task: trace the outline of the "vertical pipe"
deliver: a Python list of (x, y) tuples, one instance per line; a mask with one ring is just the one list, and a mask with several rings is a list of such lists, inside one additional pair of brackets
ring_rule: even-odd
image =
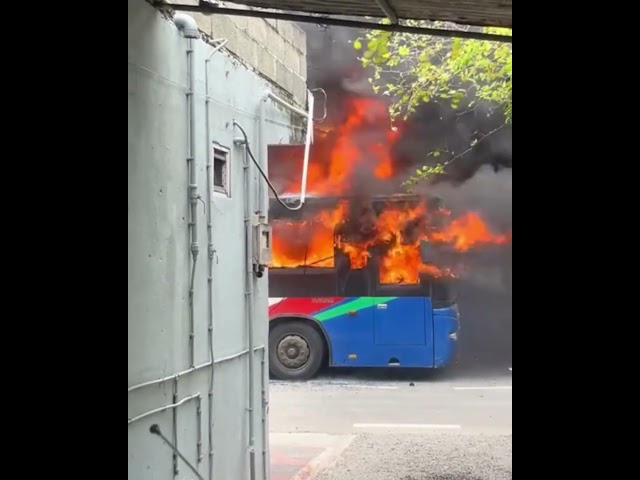
[(212, 204), (213, 200), (212, 189), (212, 162), (213, 152), (210, 135), (210, 103), (209, 80), (208, 68), (211, 56), (215, 51), (214, 49), (205, 61), (205, 125), (207, 161), (206, 165), (207, 205), (207, 230), (208, 244), (207, 267), (207, 304), (209, 357), (211, 362), (210, 381), (208, 396), (208, 455), (208, 476), (209, 480), (213, 480), (213, 404), (214, 367), (213, 348), (213, 256), (214, 254), (212, 232)]
[(305, 145), (303, 165), (302, 182), (300, 198), (300, 203), (304, 204), (306, 196), (307, 179), (309, 156), (310, 150), (311, 138), (313, 134), (313, 123), (314, 101), (314, 95), (310, 92), (308, 92), (308, 105), (307, 128), (305, 141)]
[(195, 342), (194, 293), (195, 273), (199, 249), (198, 245), (197, 212), (197, 203), (198, 199), (197, 186), (197, 174), (195, 156), (195, 119), (194, 96), (194, 87), (195, 83), (194, 76), (195, 64), (193, 58), (193, 41), (190, 37), (187, 41), (187, 65), (188, 81), (187, 98), (188, 120), (188, 131), (189, 141), (187, 161), (188, 165), (189, 179), (188, 192), (190, 207), (190, 239), (191, 243), (190, 247), (192, 259), (191, 272), (189, 283), (189, 357), (190, 367), (195, 367)]
[[(266, 376), (266, 348), (262, 350), (261, 367), (261, 388), (262, 406), (261, 411), (262, 433), (262, 456), (263, 480), (269, 479), (268, 440), (267, 407)], [(261, 167), (268, 177), (268, 152), (265, 127), (266, 119), (266, 101), (267, 97), (260, 99), (259, 108), (259, 124), (258, 128), (259, 144), (259, 160)], [(268, 199), (265, 182), (259, 180), (259, 197), (258, 208), (261, 215), (268, 221)], [(264, 276), (263, 281), (258, 284), (258, 289), (260, 293), (260, 299), (264, 295), (268, 296), (268, 276)], [(267, 338), (268, 338), (268, 325), (265, 326)]]
[[(177, 426), (178, 422), (177, 413), (178, 409), (174, 407), (172, 420), (173, 422), (173, 445), (175, 446), (175, 450), (173, 453), (173, 464), (174, 478), (178, 476), (179, 472), (178, 457), (176, 452), (178, 448), (178, 431)], [(173, 394), (173, 404), (178, 404), (178, 377), (174, 377)]]
[(305, 143), (302, 174), (301, 181), (300, 204), (292, 210), (299, 210), (304, 204), (306, 196), (308, 165), (310, 150), (310, 146), (313, 136), (313, 113), (315, 100), (312, 91), (307, 91), (308, 105), (308, 111), (305, 112), (296, 107), (289, 104), (271, 92), (266, 92), (266, 97), (270, 98), (286, 108), (302, 116), (307, 119), (307, 125), (305, 139)]
[(253, 204), (252, 193), (250, 182), (251, 175), (250, 166), (247, 150), (245, 144), (244, 153), (245, 208), (245, 246), (246, 250), (245, 287), (245, 311), (247, 330), (249, 355), (248, 356), (249, 381), (248, 388), (249, 438), (249, 457), (250, 479), (255, 480), (255, 437), (254, 414), (254, 382), (255, 378), (254, 369), (254, 363), (255, 355), (253, 351), (254, 344), (253, 333), (253, 261), (253, 239), (251, 221), (251, 208)]
[[(267, 157), (268, 153), (265, 128), (265, 109), (267, 97), (262, 97), (259, 102), (259, 123), (258, 127), (259, 145), (258, 152), (259, 156), (258, 160), (263, 171), (268, 177), (268, 162)], [(259, 196), (258, 209), (262, 215), (266, 216), (268, 208), (266, 206), (266, 197), (265, 182), (260, 179), (258, 182), (259, 186)]]
[(203, 457), (202, 452), (202, 422), (201, 397), (198, 395), (196, 408), (197, 424), (197, 464), (201, 463)]
[(213, 409), (213, 396), (215, 373), (215, 367), (213, 337), (213, 319), (214, 315), (213, 296), (213, 261), (215, 253), (213, 241), (213, 225), (212, 218), (213, 196), (213, 152), (210, 128), (210, 104), (209, 75), (209, 65), (211, 57), (227, 43), (228, 39), (218, 39), (219, 43), (209, 54), (205, 62), (205, 120), (207, 161), (206, 165), (207, 185), (207, 235), (208, 239), (207, 258), (207, 269), (208, 337), (209, 356), (211, 364), (210, 377), (210, 383), (208, 395), (208, 438), (209, 456), (208, 473), (209, 480), (213, 480), (214, 462), (213, 431), (214, 418)]
[(268, 443), (268, 425), (267, 421), (268, 405), (268, 401), (266, 387), (266, 380), (267, 376), (266, 365), (266, 348), (262, 348), (261, 369), (261, 383), (262, 405), (262, 451), (263, 473), (263, 480), (270, 478), (268, 451), (267, 447)]

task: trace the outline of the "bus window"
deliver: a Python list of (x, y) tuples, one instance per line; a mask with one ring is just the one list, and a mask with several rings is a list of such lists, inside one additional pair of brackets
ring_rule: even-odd
[(457, 303), (457, 293), (455, 287), (455, 279), (444, 277), (443, 278), (433, 279), (430, 281), (431, 299), (433, 308), (445, 308)]
[(318, 221), (302, 221), (272, 220), (272, 262), (271, 267), (280, 268), (294, 268), (306, 266), (313, 268), (330, 268), (334, 266), (333, 238), (333, 229)]
[(338, 291), (335, 273), (331, 270), (321, 271), (313, 271), (309, 269), (300, 268), (296, 269), (269, 269), (269, 297), (332, 297), (338, 295)]

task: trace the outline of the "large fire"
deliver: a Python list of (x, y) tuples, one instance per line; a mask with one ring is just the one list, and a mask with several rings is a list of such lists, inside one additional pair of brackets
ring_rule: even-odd
[[(354, 97), (346, 100), (345, 104), (346, 118), (342, 124), (324, 129), (317, 137), (310, 156), (307, 180), (307, 193), (318, 195), (343, 195), (349, 192), (356, 172), (360, 169), (372, 173), (374, 177), (381, 180), (391, 178), (394, 174), (391, 150), (398, 136), (398, 131), (389, 128), (389, 114), (385, 104), (374, 98), (364, 98)], [(300, 190), (300, 170), (302, 166), (302, 156), (297, 156), (297, 164), (288, 167), (296, 170), (295, 174), (281, 171), (276, 173), (287, 177), (280, 189), (284, 194), (297, 194)]]
[[(426, 201), (409, 203), (391, 199), (375, 211), (372, 201), (359, 201), (344, 198), (352, 196), (355, 175), (362, 174), (374, 181), (391, 181), (399, 175), (394, 168), (392, 148), (398, 137), (397, 131), (391, 130), (387, 107), (383, 102), (372, 98), (351, 98), (346, 103), (346, 118), (341, 124), (326, 130), (324, 135), (317, 135), (309, 163), (307, 187), (309, 195), (344, 197), (341, 201), (320, 211), (314, 210), (299, 220), (283, 219), (273, 220), (272, 268), (294, 268), (303, 266), (317, 268), (331, 268), (335, 266), (335, 251), (340, 252), (349, 258), (351, 269), (366, 268), (374, 254), (378, 258), (379, 282), (389, 284), (417, 284), (421, 273), (433, 276), (454, 275), (451, 270), (421, 263), (420, 242), (426, 240), (435, 245), (446, 245), (458, 252), (465, 252), (476, 246), (490, 244), (502, 244), (510, 241), (510, 235), (492, 233), (477, 212), (468, 212), (454, 219), (450, 219), (450, 212), (440, 207), (430, 208)], [(283, 193), (295, 194), (299, 192), (299, 163), (294, 167), (281, 165), (279, 176), (277, 165), (272, 165), (270, 157), (270, 176), (275, 175)]]

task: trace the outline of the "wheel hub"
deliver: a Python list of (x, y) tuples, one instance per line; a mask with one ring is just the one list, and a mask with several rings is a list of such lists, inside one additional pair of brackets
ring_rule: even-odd
[(279, 342), (277, 350), (278, 359), (285, 367), (293, 369), (300, 368), (306, 364), (309, 358), (310, 352), (309, 345), (305, 339), (298, 335), (288, 335)]

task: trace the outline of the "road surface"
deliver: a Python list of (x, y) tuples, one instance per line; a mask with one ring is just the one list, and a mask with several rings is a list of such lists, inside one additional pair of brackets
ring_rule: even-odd
[[(499, 480), (512, 478), (512, 372), (505, 368), (497, 372), (469, 372), (443, 377), (413, 372), (332, 372), (307, 383), (289, 383), (272, 381), (270, 391), (270, 426), (273, 451), (288, 445), (306, 449), (314, 460), (295, 476), (272, 476), (274, 480), (286, 479), (350, 480), (364, 478), (368, 480)], [(306, 461), (300, 459), (298, 469)]]

